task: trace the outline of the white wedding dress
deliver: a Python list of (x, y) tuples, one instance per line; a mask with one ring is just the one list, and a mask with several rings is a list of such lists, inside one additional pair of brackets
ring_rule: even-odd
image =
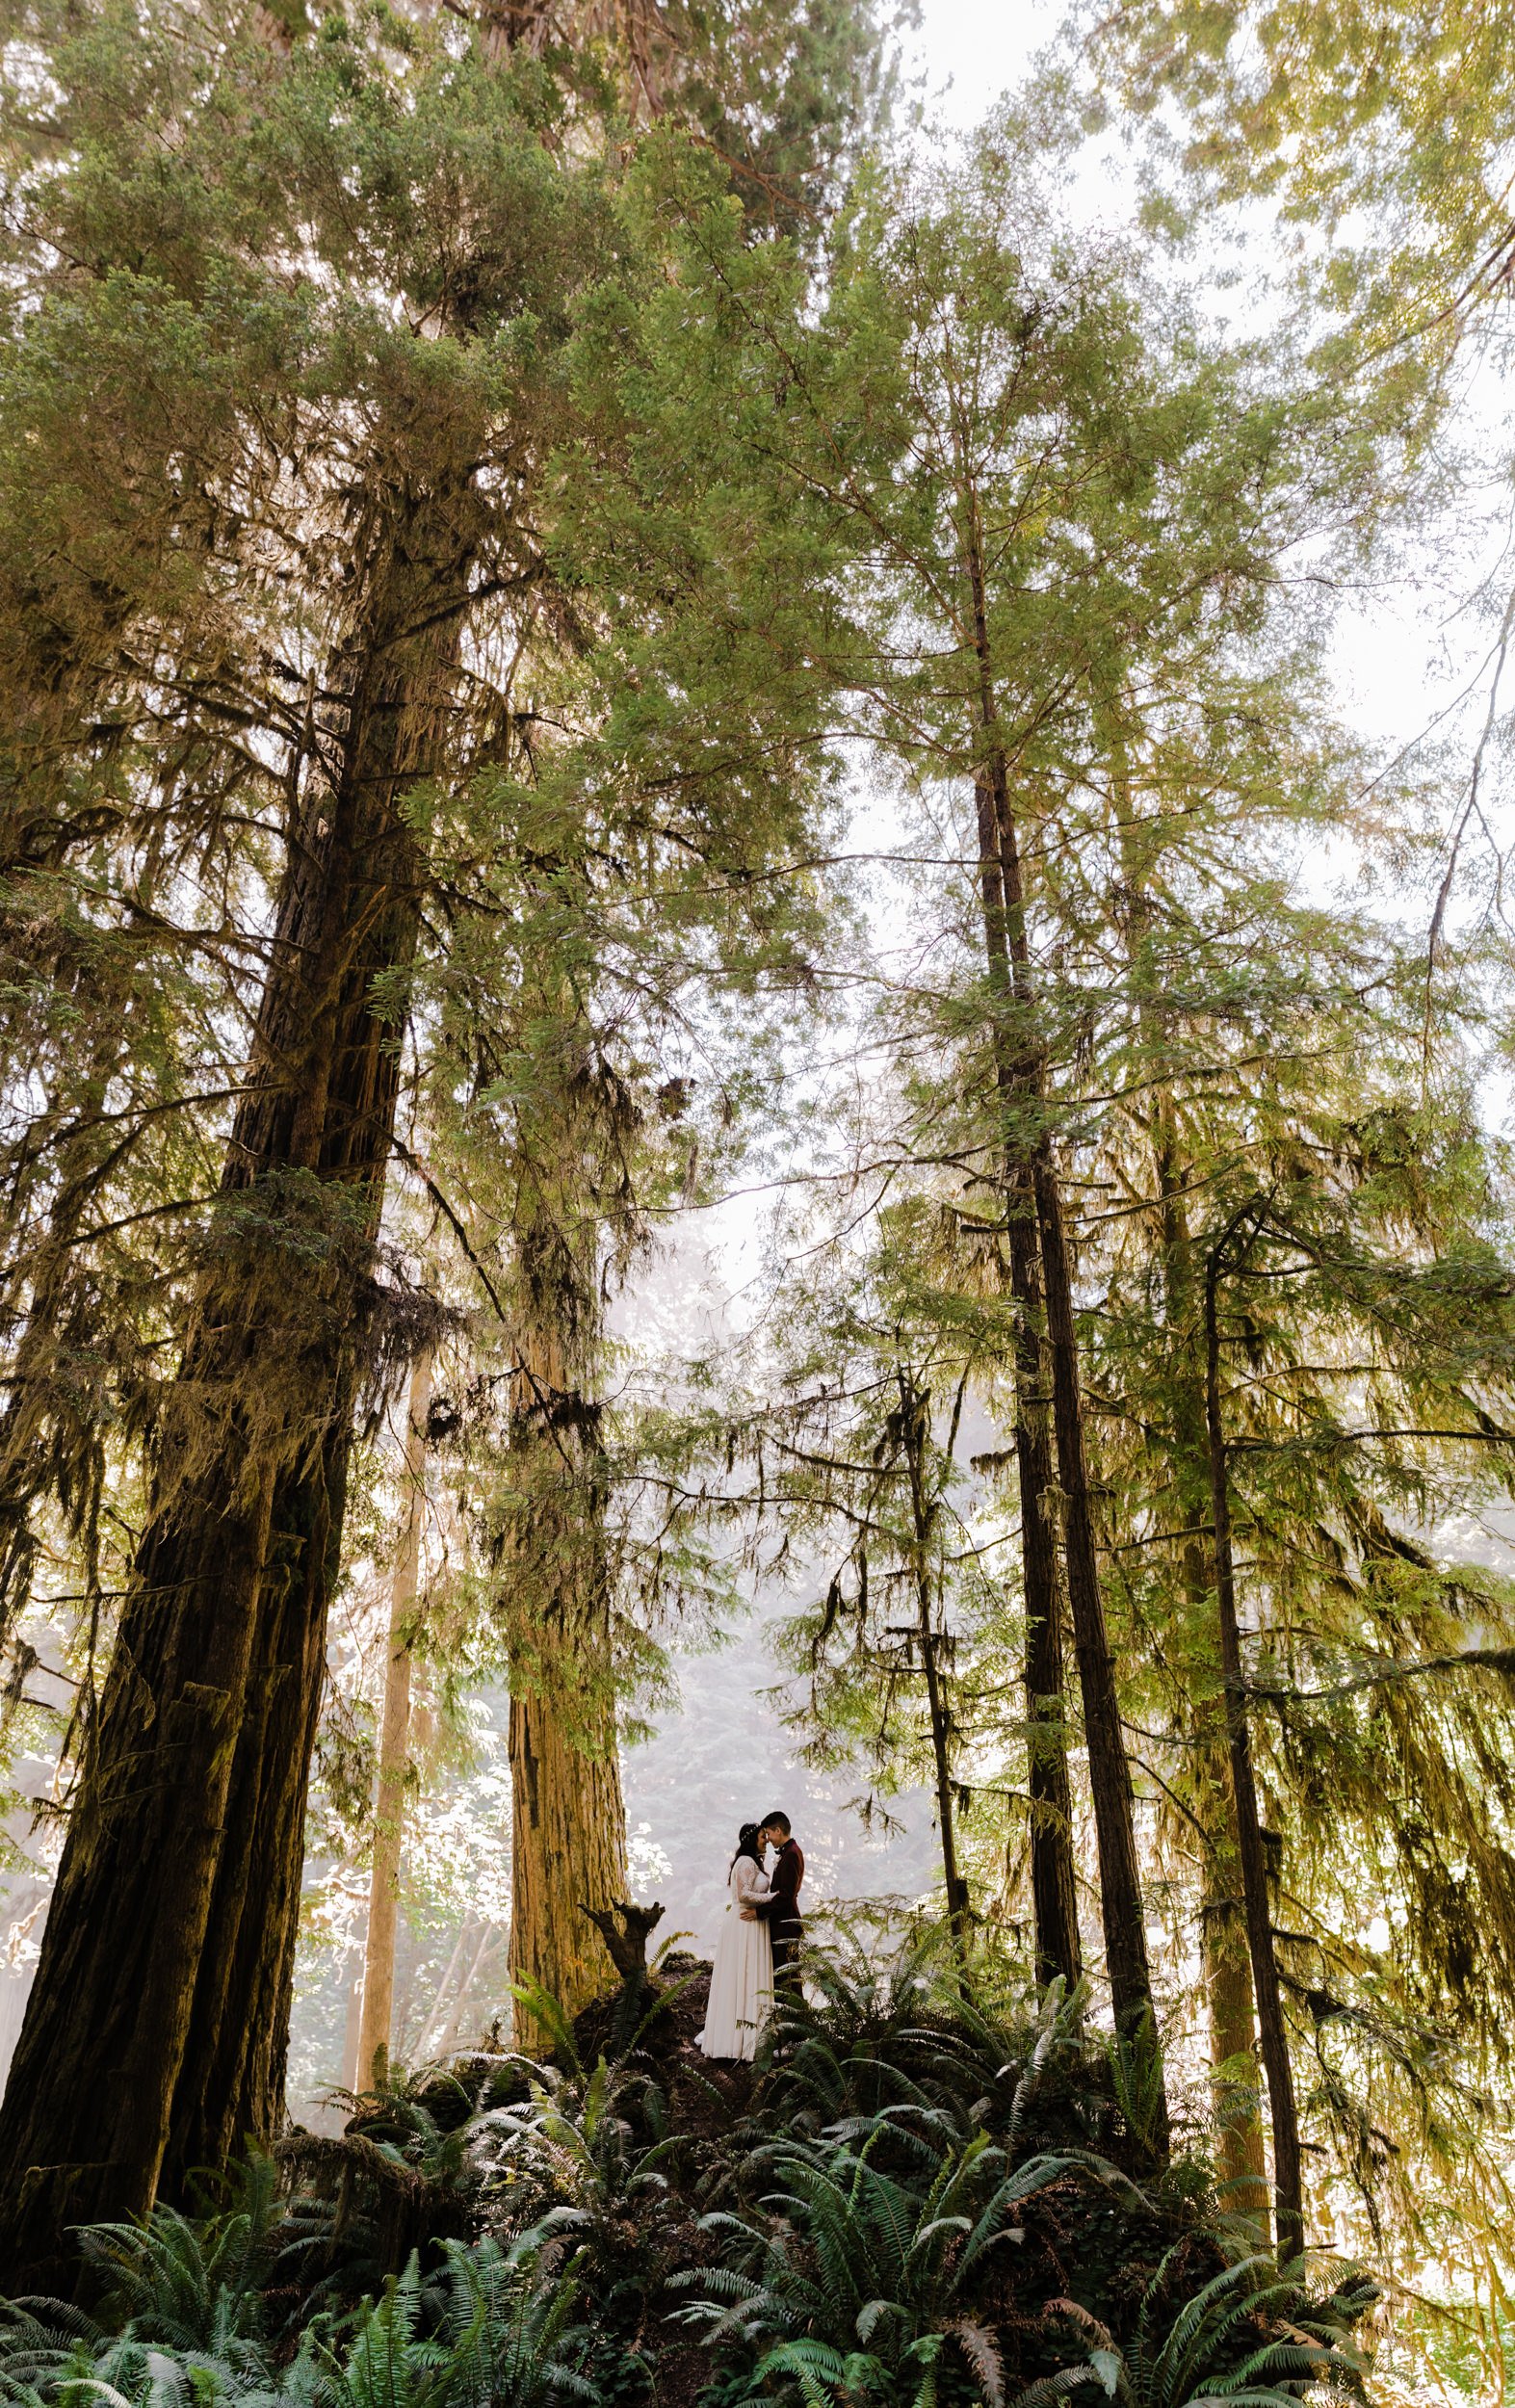
[(697, 2045), (709, 2057), (751, 2060), (760, 2031), (771, 2004), (773, 1976), (771, 1935), (768, 1921), (743, 1921), (741, 1907), (770, 1895), (768, 1875), (751, 1857), (738, 1855), (728, 1881), (728, 1898), (715, 1953), (705, 2026), (697, 2037)]

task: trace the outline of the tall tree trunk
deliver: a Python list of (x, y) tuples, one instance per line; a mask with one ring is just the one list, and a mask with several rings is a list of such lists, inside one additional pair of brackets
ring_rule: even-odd
[[(221, 2166), (250, 2140), (265, 2147), (282, 2127), (295, 1952), (303, 1862), (306, 1791), (324, 1684), (327, 1607), (338, 1571), (351, 1415), (351, 1387), (340, 1379), (333, 1391), (333, 1416), (314, 1473), (277, 1482), (211, 1898), (159, 2187), (163, 2195), (181, 2202), (196, 2170)], [(290, 1501), (303, 1506), (309, 1518), (302, 1531), (288, 1507)]]
[(935, 1624), (929, 1551), (933, 1512), (925, 1488), (924, 1468), (930, 1409), (928, 1393), (915, 1387), (903, 1371), (896, 1370), (901, 1404), (901, 1426), (911, 1504), (918, 1636), (927, 1694), (940, 1838), (949, 1925), (959, 1945), (967, 1940), (970, 1924), (969, 1890), (957, 1858), (952, 1758), (952, 1716), (939, 1663), (939, 1636)]
[[(1037, 1979), (1044, 1982), (1060, 1976), (1071, 1989), (1082, 1976), (1064, 1703), (1063, 1631), (1055, 1534), (1055, 1483), (1048, 1404), (1050, 1389), (1032, 1191), (1023, 1143), (1024, 1122), (1035, 1093), (1034, 1065), (1025, 1042), (1001, 1026), (995, 1039), (996, 1079), (1006, 1121), (1004, 1178), (1011, 1295), (1016, 1306), (1015, 1373), (1015, 1439), (1021, 1525), (1020, 1543), (1026, 1633), (1024, 1664), (1032, 1890)], [(1014, 1003), (993, 789), (982, 777), (976, 782), (983, 930), (991, 985), (1006, 1011)]]
[(208, 1265), (159, 1427), (151, 1504), (95, 1726), (86, 1734), (76, 1797), (33, 1992), (0, 2117), (0, 2271), (13, 2289), (65, 2282), (67, 2226), (140, 2212), (247, 2135), (268, 2141), (280, 2122), (307, 1774), (323, 1671), (326, 1607), (339, 1549), (352, 1407), (398, 1086), (399, 1044), (374, 982), (408, 969), (418, 927), (420, 862), (398, 800), (434, 764), (466, 586), (467, 552), (434, 495), (407, 492), (367, 545), (366, 610), (342, 658), (327, 747), (329, 774), (295, 842), (259, 1017), (250, 1086), (236, 1117)]
[(377, 1788), (374, 1848), (364, 1965), (362, 2012), (358, 2055), (359, 2079), (364, 2086), (380, 2082), (388, 2073), (409, 1723), (413, 1637), (412, 1619), (417, 1595), (426, 1472), (427, 1426), (431, 1406), (431, 1354), (428, 1348), (416, 1359), (410, 1381), (403, 1459), (404, 1530), (392, 1580)]
[[(1134, 2035), (1145, 2029), (1154, 2048), (1157, 2044), (1129, 1765), (1124, 1745), (1113, 1661), (1104, 1615), (1084, 1441), (1070, 1269), (1060, 1194), (1045, 1138), (1038, 1145), (1033, 1170), (1053, 1375), (1054, 1416), (1064, 1505), (1064, 1557), (1082, 1698), (1100, 1868), (1102, 1919), (1116, 2028)], [(1160, 2090), (1161, 2111), (1155, 2140), (1166, 2146), (1166, 2102)]]
[[(1213, 2068), (1234, 2068), (1215, 2093), (1220, 2134), (1220, 2169), (1237, 2212), (1257, 2212), (1266, 2196), (1266, 2167), (1256, 2085), (1234, 2069), (1242, 2058), (1255, 2070), (1256, 2031), (1224, 1697), (1204, 1696), (1196, 1706), (1192, 1735), (1194, 1803), (1203, 1837), (1201, 1937)], [(1199, 1305), (1190, 1234), (1182, 1200), (1172, 1100), (1160, 1093), (1154, 1127), (1166, 1313), (1171, 1331), (1185, 1348), (1176, 1368), (1173, 1467), (1181, 1530), (1189, 1531), (1211, 1519), (1211, 1464), (1204, 1374), (1194, 1350)], [(1214, 1665), (1215, 1594), (1203, 1539), (1188, 1534), (1182, 1543), (1182, 1579), (1191, 1644), (1209, 1671)]]
[(359, 2059), (363, 1984), (363, 1949), (355, 1944), (349, 1952), (348, 1963), (349, 1976), (345, 2013), (340, 2080), (341, 2088), (351, 2094), (357, 2090), (359, 2082)]
[[(1156, 1175), (1164, 1313), (1175, 1349), (1172, 1460), (1182, 1549), (1182, 1579), (1192, 1647), (1213, 1663), (1213, 1590), (1202, 1538), (1192, 1534), (1211, 1518), (1211, 1458), (1204, 1369), (1199, 1356), (1200, 1296), (1187, 1210), (1178, 1116), (1171, 1090), (1158, 1084), (1147, 1129)], [(1195, 1715), (1195, 1794), (1203, 1839), (1202, 1943), (1213, 2065), (1217, 2071), (1243, 2058), (1255, 2067), (1256, 2033), (1224, 1699), (1202, 1698)], [(1234, 2074), (1216, 2088), (1221, 2172), (1237, 2212), (1258, 2211), (1267, 2191), (1263, 2135), (1255, 2089)], [(1129, 833), (1122, 849), (1136, 916), (1145, 920), (1144, 877)], [(1161, 1035), (1152, 1003), (1141, 1007), (1149, 1041)], [(1122, 829), (1135, 828), (1128, 792)]]
[[(1034, 1204), (1053, 1400), (1053, 1419), (1063, 1505), (1063, 1558), (1082, 1700), (1100, 1870), (1102, 1926), (1117, 2028), (1132, 2037), (1144, 2030), (1158, 2051), (1130, 1775), (1102, 1595), (1085, 1449), (1071, 1271), (1062, 1201), (1041, 1103), (1044, 1065), (1035, 1036), (1035, 1005), (1026, 922), (1026, 900), (996, 693), (979, 502), (959, 432), (958, 450), (966, 577), (978, 674), (978, 734), (981, 748), (980, 781), (990, 797), (1012, 1000), (1033, 1085), (1026, 1099), (1021, 1152), (1027, 1162)], [(1159, 2053), (1154, 2144), (1165, 2151), (1169, 2123)]]
[[(596, 1409), (581, 1392), (593, 1308), (567, 1268), (562, 1250), (536, 1219), (522, 1243), (532, 1327), (524, 1338), (512, 1402), (509, 1527), (503, 1551), (510, 1682), (509, 1746), (512, 1787), (512, 1907), (509, 1948), (510, 1980), (537, 1984), (571, 2017), (606, 1989), (614, 1974), (603, 1938), (583, 1910), (608, 1911), (626, 1892), (625, 1811), (621, 1790), (610, 1596), (603, 1532), (605, 1499)], [(526, 2002), (516, 2001), (516, 2044), (532, 2051), (548, 2044), (550, 2033)], [(571, 1343), (563, 1326), (579, 1321), (579, 1339)], [(547, 1259), (559, 1263), (557, 1277), (540, 1271)]]
[(1296, 2106), (1267, 1891), (1266, 1856), (1256, 1793), (1236, 1605), (1228, 1462), (1221, 1402), (1217, 1298), (1221, 1247), (1215, 1247), (1206, 1264), (1205, 1299), (1207, 1421), (1211, 1460), (1217, 1609), (1238, 1849), (1262, 2055), (1268, 2088), (1279, 2256), (1288, 2261), (1302, 2252), (1304, 2238), (1301, 2157)]

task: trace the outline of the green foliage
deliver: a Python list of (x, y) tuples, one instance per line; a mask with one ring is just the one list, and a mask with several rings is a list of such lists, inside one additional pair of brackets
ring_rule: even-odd
[(250, 2301), (241, 2269), (224, 2266), (225, 2227), (203, 2239), (191, 2223), (159, 2212), (137, 2233), (110, 2227), (103, 2251), (118, 2279), (114, 2328), (49, 2301), (11, 2309), (0, 2341), (0, 2385), (16, 2403), (74, 2403), (101, 2395), (137, 2408), (160, 2408), (180, 2398), (241, 2408), (473, 2408), (490, 2400), (511, 2408), (537, 2408), (544, 2398), (594, 2402), (599, 2395), (576, 2366), (584, 2337), (572, 2320), (582, 2304), (581, 2263), (529, 2231), (505, 2247), (488, 2236), (469, 2246), (445, 2240), (437, 2272), (424, 2280), (417, 2256), (353, 2317), (345, 2341), (330, 2316), (304, 2323), (292, 2360), (267, 2345), (263, 2301)]
[[(1361, 2396), (1365, 2360), (1351, 2343), (1351, 2330), (1376, 2296), (1371, 2285), (1353, 2280), (1317, 2298), (1278, 2275), (1270, 2260), (1242, 2259), (1219, 2271), (1180, 2305), (1174, 2301), (1165, 2261), (1141, 2302), (1134, 2332), (1123, 2351), (1096, 2329), (1086, 2369), (1072, 2369), (1077, 2384), (1113, 2398), (1124, 2408), (1188, 2408), (1189, 2402), (1235, 2401), (1239, 2408), (1285, 2408), (1305, 2395)], [(1075, 2385), (1060, 2375), (1029, 2387), (1015, 2408), (1037, 2408), (1068, 2395)]]
[[(665, 2032), (659, 2066), (503, 2061), (480, 2073), (492, 2085), (522, 2080), (526, 2095), (463, 2114), (457, 2131), (479, 2178), (466, 2191), (469, 2228), (407, 2249), (375, 2280), (372, 2231), (315, 2217), (298, 2156), (286, 2159), (284, 2197), (268, 2161), (255, 2161), (226, 2205), (199, 2219), (169, 2212), (84, 2236), (86, 2261), (111, 2284), (96, 2320), (58, 2302), (18, 2301), (0, 2317), (0, 2395), (21, 2408), (76, 2408), (103, 2395), (138, 2408), (612, 2408), (689, 2386), (692, 2345), (713, 2408), (762, 2398), (817, 2407), (860, 2397), (889, 2408), (1046, 2401), (1092, 2387), (1135, 2408), (1177, 2408), (1208, 2396), (1270, 2408), (1313, 2382), (1349, 2386), (1357, 2366), (1345, 2338), (1372, 2292), (1346, 2283), (1322, 2299), (1259, 2261), (1229, 2263), (1188, 2169), (1144, 2189), (1119, 2162), (1141, 2154), (1111, 2095), (1110, 2056), (1080, 2031), (1081, 2000), (974, 1998), (919, 1946), (894, 1963), (814, 1959), (824, 1980), (774, 2033), (744, 2118), (709, 2120), (710, 2091)], [(350, 2148), (384, 2103), (368, 2099)]]
[[(602, 2056), (587, 2078), (579, 2068), (564, 2073), (550, 2065), (531, 2068), (526, 2101), (490, 2109), (473, 2121), (467, 2133), (470, 2149), (483, 2175), (485, 2206), (493, 2199), (509, 2208), (536, 2193), (559, 2203), (588, 2231), (604, 2238), (617, 2220), (636, 2217), (647, 2204), (641, 2194), (667, 2189), (666, 2162), (684, 2146), (679, 2135), (666, 2132), (663, 2106), (649, 2079), (612, 2069)], [(637, 2110), (636, 2124), (625, 2110), (634, 2097)]]
[[(1088, 2106), (1092, 2084), (1083, 1992), (1067, 1995), (1058, 1981), (1038, 2000), (1015, 2002), (1008, 2014), (977, 1993), (944, 1932), (927, 1925), (894, 1948), (865, 1927), (812, 1956), (804, 1995), (780, 1995), (765, 2035), (757, 2105), (808, 2134), (898, 2109), (914, 2110), (966, 2137), (982, 2126), (1001, 2135), (1012, 2157), (1018, 2157), (1032, 2133), (1058, 2131), (1064, 2107)], [(1073, 2113), (1063, 2136), (1082, 2141), (1091, 2131)]]

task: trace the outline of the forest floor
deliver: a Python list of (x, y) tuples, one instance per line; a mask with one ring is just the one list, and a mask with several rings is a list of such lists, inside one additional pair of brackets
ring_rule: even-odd
[(1220, 2210), (1199, 2134), (1172, 2153), (1158, 2145), (1152, 2064), (1091, 2029), (1081, 1994), (978, 1995), (927, 1934), (891, 1965), (812, 1956), (805, 1996), (781, 1995), (753, 2066), (707, 2060), (699, 2050), (710, 1968), (687, 1956), (592, 2004), (538, 2063), (489, 2048), (354, 2098), (341, 2136), (298, 2133), (226, 2180), (198, 2215), (160, 2208), (142, 2226), (102, 2226), (82, 2235), (78, 2308), (0, 2302), (0, 2397), (47, 2408), (106, 2396), (124, 2408), (1043, 2408), (1078, 2390), (1142, 2408), (1234, 2396), (1256, 2408), (1288, 2408), (1316, 2385), (1363, 2396), (1354, 2336), (1374, 2294), (1361, 2279), (1310, 2284), (1277, 2267)]

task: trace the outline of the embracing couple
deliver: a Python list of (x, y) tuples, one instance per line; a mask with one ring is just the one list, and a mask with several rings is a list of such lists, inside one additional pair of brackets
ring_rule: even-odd
[[(788, 1815), (775, 1809), (760, 1824), (743, 1823), (728, 1876), (728, 1899), (715, 1955), (705, 2025), (696, 2043), (709, 2057), (751, 2060), (762, 2026), (771, 2007), (774, 1981), (797, 1981), (802, 1924), (797, 1898), (804, 1872), (804, 1854), (793, 1837)], [(771, 1871), (764, 1868), (769, 1847), (778, 1851)]]

